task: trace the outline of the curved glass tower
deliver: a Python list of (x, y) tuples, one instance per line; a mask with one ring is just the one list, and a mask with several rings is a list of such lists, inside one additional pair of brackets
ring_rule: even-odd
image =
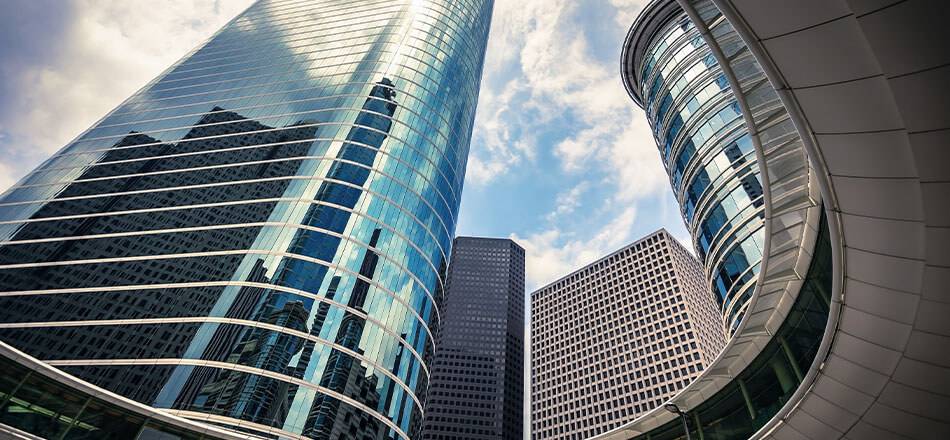
[(639, 70), (624, 75), (627, 88), (645, 111), (682, 212), (710, 281), (712, 290), (721, 302), (725, 329), (729, 335), (735, 330), (753, 292), (762, 257), (764, 217), (763, 191), (754, 149), (740, 108), (730, 88), (728, 80), (711, 49), (683, 11), (671, 13), (652, 28)]
[(271, 0), (258, 2), (6, 192), (0, 200), (0, 339), (86, 381), (174, 414), (268, 437), (400, 439), (416, 437), (421, 419), (433, 334), (438, 328), (443, 276), (455, 227), (492, 7), (492, 0), (355, 1), (351, 0)]
[[(791, 2), (780, 0), (653, 0), (644, 6), (624, 42), (621, 70), (627, 89), (637, 102), (662, 106), (663, 99), (648, 99), (650, 71), (679, 55), (648, 56), (648, 49), (670, 47), (699, 34), (724, 74), (747, 127), (758, 165), (764, 208), (764, 245), (754, 290), (743, 317), (721, 354), (705, 372), (660, 407), (601, 436), (597, 440), (761, 439), (950, 438), (950, 418), (940, 410), (950, 405), (944, 379), (950, 375), (947, 356), (950, 267), (945, 249), (950, 248), (948, 191), (950, 126), (949, 50), (934, 50), (933, 41), (948, 41), (949, 3), (920, 0), (885, 0), (877, 2)], [(680, 189), (687, 188), (696, 172), (686, 169)], [(682, 58), (676, 65), (690, 63), (687, 47)]]

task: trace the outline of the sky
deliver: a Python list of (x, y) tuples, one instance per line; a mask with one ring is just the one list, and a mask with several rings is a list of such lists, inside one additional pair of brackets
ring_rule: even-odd
[[(643, 112), (629, 99), (620, 81), (619, 57), (624, 36), (646, 0), (496, 0), (457, 234), (512, 238), (526, 249), (528, 293), (663, 227), (691, 247)], [(4, 14), (0, 15), (0, 193), (249, 6), (251, 0), (4, 0)]]
[[(628, 97), (620, 81), (619, 59), (622, 40), (645, 0), (496, 0), (457, 234), (512, 238), (526, 249), (528, 293), (663, 226), (683, 242), (689, 241), (643, 114)], [(0, 15), (0, 191), (7, 188), (251, 4), (252, 0), (4, 0), (4, 14)]]

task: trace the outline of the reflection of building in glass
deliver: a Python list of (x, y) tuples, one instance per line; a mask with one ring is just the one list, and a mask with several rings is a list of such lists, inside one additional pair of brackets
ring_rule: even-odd
[[(305, 155), (311, 143), (298, 140), (314, 138), (314, 126), (254, 135), (243, 134), (272, 128), (216, 107), (213, 112), (202, 116), (179, 144), (163, 144), (141, 133), (125, 136), (96, 163), (60, 192), (54, 200), (40, 207), (32, 217), (38, 221), (24, 224), (11, 239), (27, 243), (0, 247), (0, 260), (5, 264), (28, 261), (65, 261), (109, 257), (117, 260), (136, 254), (179, 254), (212, 249), (250, 249), (261, 227), (63, 241), (50, 241), (48, 237), (80, 237), (127, 233), (143, 226), (157, 228), (170, 225), (186, 228), (220, 224), (257, 224), (267, 220), (268, 212), (257, 205), (226, 206), (214, 209), (167, 210), (141, 215), (85, 216), (77, 220), (65, 219), (88, 213), (133, 212), (150, 208), (163, 200), (150, 190), (201, 185), (210, 182), (230, 182), (293, 176), (300, 166), (300, 160), (232, 167), (208, 175), (198, 172), (166, 172), (269, 158), (292, 158)], [(0, 309), (0, 320), (46, 322), (74, 320), (77, 316), (89, 321), (108, 319), (139, 320), (160, 317), (209, 315), (222, 290), (214, 288), (182, 288), (170, 292), (158, 289), (3, 297), (0, 301), (10, 306)], [(0, 336), (13, 344), (47, 360), (98, 358), (155, 358), (181, 356), (199, 324), (176, 322), (149, 324), (133, 322), (126, 326), (71, 326), (45, 332), (9, 326), (0, 331)], [(215, 265), (193, 258), (179, 258), (132, 264), (120, 261), (105, 265), (45, 266), (0, 272), (0, 279), (7, 289), (24, 290), (87, 288), (107, 280), (123, 285), (160, 285), (177, 277), (224, 277), (240, 268), (241, 258), (230, 258)], [(268, 185), (231, 185), (177, 192), (172, 203), (184, 206), (198, 206), (227, 197), (249, 199), (279, 197), (290, 183), (285, 180)], [(141, 401), (150, 402), (169, 376), (167, 368), (147, 374), (129, 372), (130, 376), (83, 374), (74, 369), (78, 376)], [(252, 319), (264, 292), (263, 288), (241, 288), (237, 300), (225, 316), (238, 319)], [(212, 158), (192, 153), (244, 147), (261, 142), (278, 146), (244, 152), (224, 152)], [(257, 260), (247, 279), (265, 283), (263, 260)], [(148, 144), (153, 156), (187, 155), (174, 160), (150, 157), (132, 147)], [(127, 175), (118, 191), (102, 178)], [(117, 192), (140, 194), (93, 198), (87, 195)], [(221, 351), (222, 340), (211, 344)]]
[(659, 406), (697, 377), (715, 359), (725, 342), (716, 302), (707, 288), (700, 264), (682, 245), (662, 229), (531, 294), (532, 439), (584, 439), (603, 433)]
[[(233, 418), (262, 423), (286, 420), (291, 384), (248, 375), (239, 371), (223, 370), (198, 370), (191, 374), (173, 406), (228, 415)], [(328, 174), (328, 180), (322, 183), (314, 200), (352, 209), (357, 202), (377, 151), (391, 126), (390, 118), (396, 108), (390, 82), (384, 79), (371, 93), (356, 121), (358, 125), (351, 130)], [(225, 324), (218, 327), (200, 358), (260, 368), (292, 376), (312, 360), (312, 343), (300, 367), (292, 367), (291, 360), (304, 347), (304, 340), (299, 337), (263, 329)], [(263, 289), (243, 288), (226, 315), (231, 318), (261, 322), (306, 333), (307, 310), (303, 303), (282, 294), (273, 294), (263, 297)], [(332, 258), (343, 240), (339, 237), (298, 231), (291, 240), (290, 250), (298, 254)], [(302, 223), (307, 226), (342, 233), (349, 219), (349, 212), (322, 205), (312, 205)], [(276, 284), (295, 284), (293, 277), (323, 280), (327, 268), (306, 261), (284, 259), (276, 272), (281, 278)], [(358, 352), (364, 319), (347, 311), (334, 342), (338, 345)], [(361, 311), (371, 284), (363, 279), (357, 279), (346, 307)], [(379, 257), (369, 249), (359, 270), (358, 276), (372, 280)], [(355, 363), (351, 356), (334, 351), (330, 356), (325, 374), (338, 369), (335, 363)], [(381, 229), (375, 229), (368, 244), (371, 249), (377, 246)], [(317, 401), (329, 401), (328, 405), (339, 406), (338, 400), (319, 395)], [(335, 300), (337, 287), (328, 290), (327, 299)], [(267, 268), (256, 268), (251, 273), (263, 275)], [(270, 280), (251, 277), (260, 283)], [(335, 427), (331, 422), (325, 436)], [(322, 324), (314, 327), (318, 335)], [(327, 309), (327, 304), (321, 304), (318, 308)], [(327, 387), (339, 393), (344, 390)], [(376, 408), (377, 401), (368, 407)]]
[(443, 274), (455, 226), (492, 4), (488, 1), (388, 5), (280, 0), (256, 3), (208, 41), (17, 184), (0, 199), (0, 339), (87, 381), (177, 415), (268, 436), (312, 435), (317, 438), (411, 438), (420, 429), (433, 332), (439, 327)]
[(224, 440), (246, 440), (247, 436), (172, 417), (152, 408), (108, 392), (60, 371), (0, 341), (0, 369), (2, 376), (0, 383), (0, 437), (16, 439), (55, 438), (82, 439), (118, 439), (141, 440), (161, 438), (171, 438), (183, 440), (217, 439)]
[[(341, 409), (339, 401), (319, 395), (314, 401), (308, 414), (303, 435), (319, 438), (377, 438), (379, 434), (378, 423), (364, 418), (359, 424), (352, 423), (353, 415), (359, 420), (359, 415), (346, 408)], [(364, 377), (366, 369), (352, 358), (338, 351), (334, 351), (328, 358), (327, 365), (319, 382), (321, 386), (352, 398), (368, 406), (379, 404), (379, 394), (375, 391), (376, 381)], [(347, 312), (342, 319), (341, 330), (337, 333), (336, 345), (359, 352), (358, 344), (365, 328), (365, 321), (356, 314)], [(369, 284), (363, 279), (359, 279), (356, 283), (347, 305), (357, 311), (363, 311)], [(360, 266), (360, 275), (369, 280), (374, 277), (379, 257), (371, 251), (367, 251)], [(378, 243), (380, 230), (376, 229), (370, 241), (370, 246), (375, 247)], [(357, 432), (356, 426), (373, 427), (366, 432)]]
[(524, 250), (510, 239), (459, 237), (454, 241), (452, 258), (448, 273), (447, 294), (444, 313), (445, 321), (439, 333), (423, 427), (422, 439), (459, 440), (521, 440), (523, 436), (523, 405), (524, 297), (525, 257)]

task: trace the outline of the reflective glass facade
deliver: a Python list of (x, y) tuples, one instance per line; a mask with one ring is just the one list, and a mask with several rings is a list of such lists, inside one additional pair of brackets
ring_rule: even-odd
[[(694, 240), (694, 244), (710, 280), (711, 288), (722, 304), (725, 328), (730, 333), (735, 330), (755, 286), (764, 244), (764, 208), (763, 191), (754, 149), (740, 108), (714, 55), (685, 13), (681, 12), (672, 16), (652, 37), (636, 73), (643, 105), (684, 218)], [(733, 47), (741, 44), (737, 37)]]
[(212, 428), (205, 424), (187, 423), (173, 419), (149, 408), (106, 393), (100, 388), (81, 383), (76, 379), (45, 365), (4, 344), (0, 343), (0, 406), (0, 438), (26, 438), (27, 434), (49, 439), (92, 440), (235, 440), (248, 437), (244, 435), (232, 435), (227, 431)]
[[(833, 273), (832, 237), (837, 229), (823, 216), (822, 198), (799, 135), (776, 90), (740, 36), (712, 1), (655, 0), (645, 7), (629, 32), (624, 45), (622, 75), (629, 94), (640, 105), (676, 108), (677, 98), (657, 97), (656, 77), (668, 75), (665, 66), (692, 64), (690, 56), (708, 56), (705, 66), (721, 85), (719, 95), (706, 94), (702, 84), (699, 92), (686, 92), (687, 109), (682, 130), (688, 130), (694, 114), (706, 115), (696, 121), (697, 132), (676, 137), (677, 115), (651, 121), (670, 124), (655, 131), (686, 218), (694, 232), (697, 250), (707, 261), (713, 291), (721, 295), (725, 324), (734, 334), (709, 371), (668, 401), (680, 410), (681, 418), (662, 407), (602, 437), (609, 440), (690, 438), (732, 440), (759, 436), (799, 399), (816, 367), (831, 313), (836, 305), (832, 303)], [(673, 76), (670, 90), (674, 96), (680, 80)], [(696, 42), (691, 50), (679, 40), (685, 38)], [(698, 98), (712, 104), (688, 105)], [(648, 79), (653, 89), (640, 85)]]
[(269, 437), (350, 438), (414, 438), (420, 427), (433, 335), (439, 327), (443, 277), (455, 227), (492, 6), (492, 0), (359, 1), (345, 0), (275, 0), (258, 2), (22, 180), (0, 198), (0, 339), (87, 381), (171, 413)]

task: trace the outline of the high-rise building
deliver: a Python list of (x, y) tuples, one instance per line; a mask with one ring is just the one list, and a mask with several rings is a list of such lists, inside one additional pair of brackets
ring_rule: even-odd
[[(642, 66), (635, 74), (642, 85), (633, 96), (644, 109), (681, 210), (700, 260), (704, 263), (711, 290), (716, 293), (722, 307), (723, 325), (731, 334), (741, 318), (754, 288), (762, 256), (765, 211), (759, 167), (750, 136), (738, 103), (730, 88), (728, 79), (699, 31), (684, 14), (661, 23), (649, 48), (644, 51)], [(765, 81), (764, 77), (748, 78), (754, 73), (745, 66), (739, 66), (746, 80)], [(747, 55), (741, 61), (747, 64), (753, 60)]]
[(455, 240), (448, 272), (447, 293), (443, 310), (443, 323), (438, 335), (423, 426), (423, 440), (523, 440), (524, 335), (525, 251), (510, 239), (459, 237)]
[(406, 439), (418, 436), (443, 294), (443, 279), (455, 227), (492, 8), (492, 0), (401, 2), (322, 0), (260, 0), (0, 197), (0, 339), (83, 380), (172, 414), (260, 435), (328, 439)]
[(700, 263), (665, 230), (660, 230), (540, 289), (531, 294), (531, 387), (532, 439), (583, 439), (608, 431), (660, 405), (702, 372), (715, 358), (725, 342), (716, 302), (707, 288)]
[[(759, 268), (748, 299), (725, 297), (731, 336), (719, 357), (702, 375), (660, 407), (597, 438), (601, 440), (698, 439), (950, 439), (948, 375), (950, 281), (947, 184), (950, 173), (950, 89), (946, 80), (950, 72), (950, 3), (921, 0), (856, 1), (852, 0), (654, 0), (645, 5), (622, 46), (622, 78), (634, 102), (647, 108), (681, 203), (701, 220), (704, 201), (723, 201), (750, 212), (751, 196), (736, 170), (745, 165), (730, 153), (730, 136), (707, 123), (744, 125), (761, 189), (764, 216)], [(727, 87), (712, 95), (705, 93), (713, 77), (721, 73)], [(739, 210), (735, 221), (723, 226), (714, 238), (734, 233), (744, 217)], [(732, 99), (742, 121), (719, 118)], [(729, 301), (745, 303), (741, 319), (732, 317)], [(694, 185), (703, 190), (692, 209), (689, 192)], [(729, 201), (719, 194), (747, 194)]]

